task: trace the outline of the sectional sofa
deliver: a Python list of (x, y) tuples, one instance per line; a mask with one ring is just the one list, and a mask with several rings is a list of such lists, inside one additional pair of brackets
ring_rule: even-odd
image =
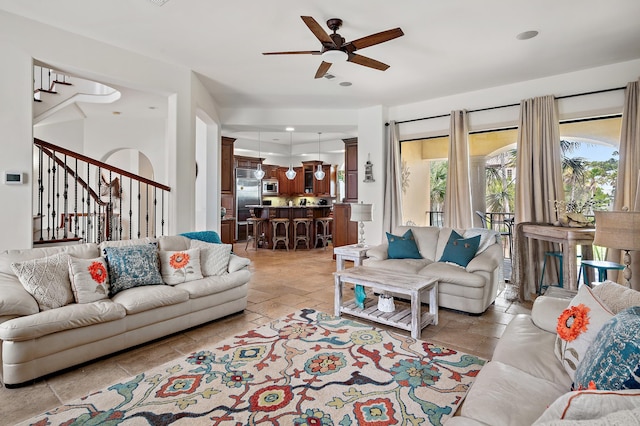
[[(210, 244), (180, 236), (168, 236), (155, 239), (150, 238), (69, 246), (5, 251), (0, 254), (0, 339), (2, 343), (2, 382), (8, 386), (23, 384), (41, 376), (137, 345), (244, 310), (247, 303), (248, 283), (250, 279), (249, 260), (230, 253), (232, 246)], [(61, 290), (54, 290), (53, 282), (62, 283)], [(70, 285), (71, 294), (64, 287)], [(93, 286), (85, 287), (87, 281)]]

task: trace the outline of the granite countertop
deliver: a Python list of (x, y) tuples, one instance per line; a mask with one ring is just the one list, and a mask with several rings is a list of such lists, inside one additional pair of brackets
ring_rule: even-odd
[(285, 205), (286, 206), (268, 205), (246, 205), (246, 207), (253, 208), (267, 208), (292, 209), (313, 208), (329, 208), (332, 206), (330, 205), (295, 205), (291, 206)]

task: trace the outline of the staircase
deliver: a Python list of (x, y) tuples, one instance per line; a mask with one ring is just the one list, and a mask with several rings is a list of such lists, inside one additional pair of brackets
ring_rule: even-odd
[(34, 246), (90, 242), (99, 243), (103, 241), (118, 240), (164, 235), (170, 187), (39, 139), (34, 140)]

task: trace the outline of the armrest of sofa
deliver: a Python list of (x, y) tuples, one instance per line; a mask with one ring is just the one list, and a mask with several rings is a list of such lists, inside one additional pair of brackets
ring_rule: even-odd
[(531, 315), (533, 323), (538, 327), (545, 331), (556, 334), (557, 321), (562, 312), (568, 307), (571, 300), (545, 296), (538, 296), (534, 302)]
[(230, 256), (228, 267), (228, 272), (231, 273), (247, 268), (250, 263), (250, 259), (238, 256), (232, 253)]
[(383, 243), (377, 246), (372, 247), (367, 250), (367, 256), (369, 259), (378, 260), (386, 260), (388, 257), (388, 244)]
[(498, 244), (492, 244), (492, 245), (473, 258), (466, 267), (467, 272), (477, 272), (475, 271), (491, 272), (501, 265), (503, 261), (502, 247)]

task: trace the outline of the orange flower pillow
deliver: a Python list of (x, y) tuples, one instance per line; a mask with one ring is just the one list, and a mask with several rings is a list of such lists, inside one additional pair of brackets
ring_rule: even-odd
[(200, 251), (197, 247), (192, 249), (179, 251), (159, 251), (162, 279), (167, 284), (174, 285), (203, 278), (200, 261)]
[(613, 314), (591, 290), (588, 286), (582, 285), (568, 307), (559, 317), (556, 330), (557, 334), (554, 350), (555, 355), (560, 361), (573, 381), (578, 364), (582, 361), (589, 347), (602, 327), (612, 318)]
[(77, 303), (90, 303), (99, 300), (108, 298), (109, 292), (109, 281), (107, 265), (104, 258), (85, 259), (69, 257), (69, 273), (73, 295)]

